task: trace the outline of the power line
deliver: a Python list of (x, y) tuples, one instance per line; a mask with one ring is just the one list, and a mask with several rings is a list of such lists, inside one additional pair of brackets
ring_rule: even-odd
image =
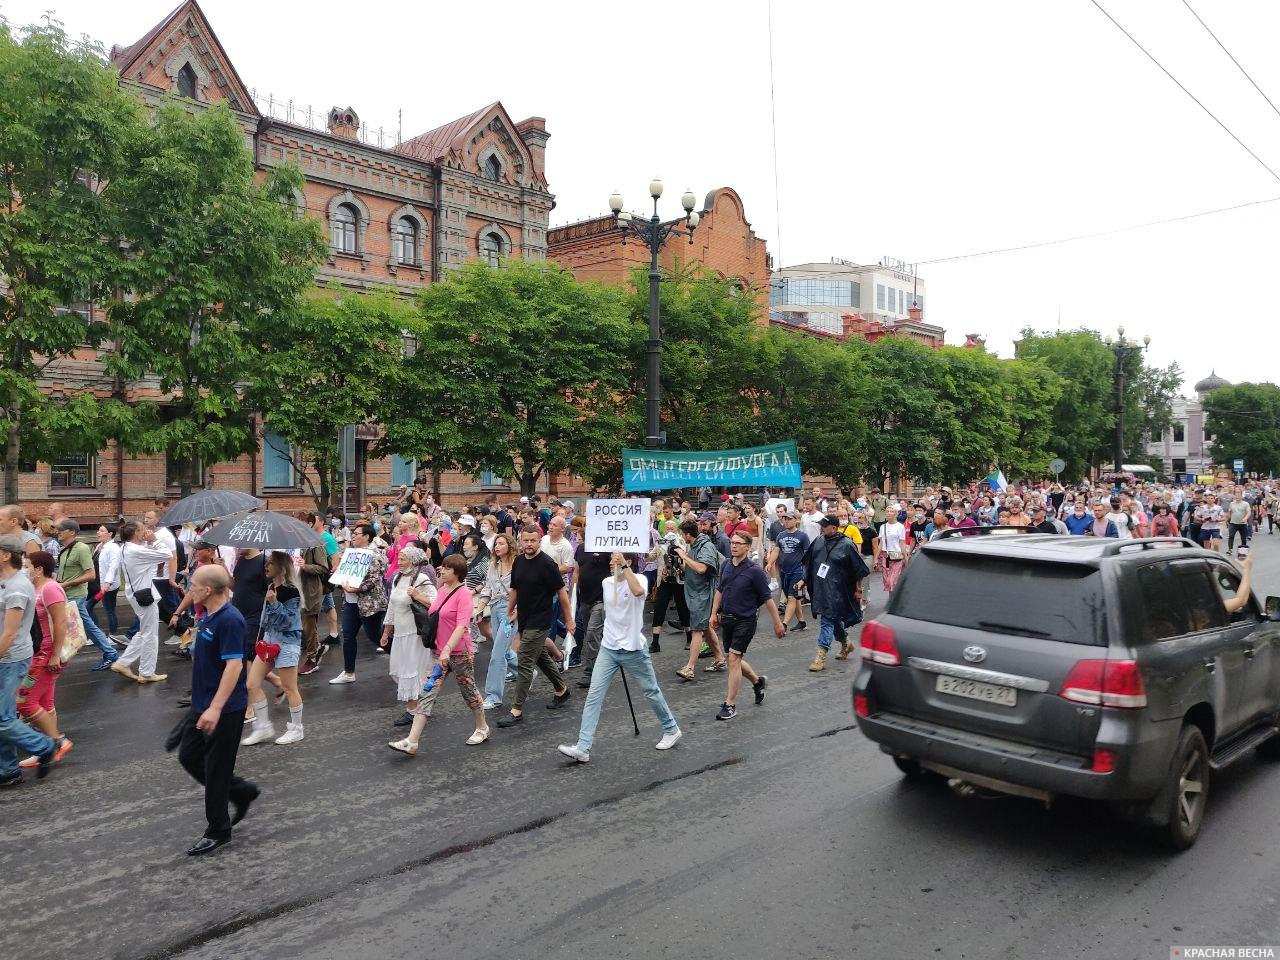
[(1101, 12), (1154, 64), (1209, 116), (1259, 164), (1271, 174), (1279, 182), (1280, 175), (1264, 161), (1214, 113), (1182, 83), (1122, 25), (1106, 10), (1098, 0), (1089, 0)]
[(1275, 113), (1280, 117), (1280, 109), (1261, 88), (1239, 61), (1225, 46), (1214, 32), (1199, 15), (1187, 0), (1182, 0), (1185, 6), (1197, 21), (1208, 33), (1254, 88), (1264, 99)]
[(775, 184), (775, 229), (777, 241), (778, 259), (779, 269), (783, 263), (780, 208), (780, 186), (778, 164), (776, 116), (776, 100), (774, 84), (773, 38), (772, 0), (766, 0), (769, 64), (770, 104), (773, 169)]

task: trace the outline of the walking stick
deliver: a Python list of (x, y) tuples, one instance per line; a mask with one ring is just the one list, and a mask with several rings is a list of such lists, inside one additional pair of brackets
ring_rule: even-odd
[(627, 682), (625, 669), (620, 669), (623, 685), (631, 714), (636, 737), (639, 736), (640, 733), (632, 700)]

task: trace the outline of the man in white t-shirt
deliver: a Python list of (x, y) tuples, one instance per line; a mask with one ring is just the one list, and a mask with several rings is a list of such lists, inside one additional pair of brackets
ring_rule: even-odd
[(807, 495), (803, 500), (803, 509), (801, 515), (801, 529), (809, 538), (812, 543), (821, 538), (821, 520), (824, 515), (822, 511), (818, 509), (815, 499)]
[[(541, 551), (551, 557), (556, 563), (564, 579), (565, 587), (572, 595), (575, 564), (573, 543), (565, 536), (568, 521), (562, 516), (555, 516), (548, 522), (547, 533), (541, 539)], [(565, 627), (558, 599), (553, 599), (552, 624), (548, 637), (553, 643), (565, 636)]]
[(665, 734), (656, 745), (657, 750), (668, 750), (681, 739), (682, 733), (659, 687), (647, 647), (644, 626), (644, 607), (648, 591), (647, 582), (635, 574), (630, 557), (615, 552), (611, 558), (612, 575), (602, 582), (605, 619), (600, 651), (592, 671), (590, 689), (584, 706), (577, 744), (559, 745), (559, 752), (579, 763), (587, 762), (606, 693), (615, 673), (623, 669), (636, 681), (662, 727)]
[(1130, 525), (1131, 519), (1129, 514), (1121, 509), (1121, 503), (1119, 498), (1112, 498), (1110, 502), (1110, 511), (1105, 514), (1105, 519), (1114, 524), (1119, 539), (1133, 539), (1133, 531)]

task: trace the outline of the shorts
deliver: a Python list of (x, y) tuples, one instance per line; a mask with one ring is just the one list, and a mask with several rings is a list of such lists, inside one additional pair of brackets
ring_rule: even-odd
[(1199, 542), (1202, 546), (1214, 539), (1221, 539), (1221, 531), (1217, 528), (1206, 528), (1202, 527), (1199, 533)]
[(300, 641), (281, 643), (279, 652), (274, 661), (274, 668), (279, 669), (284, 669), (296, 667), (300, 664), (302, 646)]
[(803, 566), (798, 566), (793, 569), (789, 570), (784, 569), (781, 573), (780, 582), (784, 597), (796, 597), (798, 594), (796, 587), (797, 582), (803, 579), (804, 570)]
[(740, 655), (744, 655), (757, 629), (758, 617), (755, 615), (744, 617), (722, 614), (720, 620), (720, 639), (725, 649), (730, 652), (735, 652)]
[(321, 614), (326, 613), (335, 609), (335, 603), (332, 591), (325, 591), (323, 597), (320, 612)]

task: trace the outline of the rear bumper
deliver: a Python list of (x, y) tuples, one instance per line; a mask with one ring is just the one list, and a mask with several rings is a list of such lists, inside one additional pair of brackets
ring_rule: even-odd
[[(1111, 750), (1115, 756), (1115, 768), (1107, 774), (1092, 771), (1092, 758), (1058, 753), (978, 735), (887, 712), (878, 712), (869, 717), (856, 717), (860, 731), (889, 754), (916, 758), (991, 780), (1018, 785), (1035, 791), (1101, 800), (1144, 800), (1155, 796), (1166, 773), (1173, 745), (1166, 742), (1165, 724), (1135, 723), (1126, 719), (1112, 725), (1104, 721), (1096, 747)], [(1135, 740), (1133, 735), (1146, 731), (1147, 738)]]

